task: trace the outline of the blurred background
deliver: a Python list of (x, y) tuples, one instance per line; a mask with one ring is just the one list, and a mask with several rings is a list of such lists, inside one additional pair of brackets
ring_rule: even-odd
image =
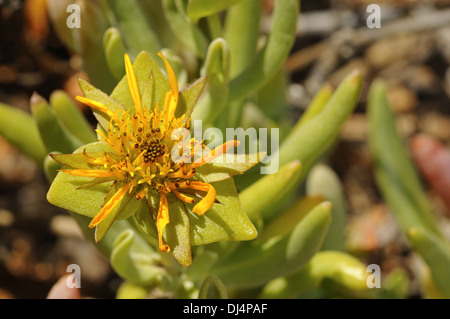
[[(398, 226), (375, 186), (372, 161), (367, 142), (366, 98), (368, 86), (373, 79), (381, 77), (387, 82), (389, 98), (397, 119), (397, 128), (406, 142), (418, 133), (424, 133), (450, 147), (450, 1), (439, 0), (417, 1), (374, 1), (350, 0), (334, 1), (302, 1), (297, 28), (297, 38), (285, 66), (290, 82), (283, 101), (287, 108), (285, 121), (293, 125), (309, 104), (313, 96), (324, 83), (328, 82), (335, 87), (355, 68), (363, 75), (365, 87), (356, 110), (344, 126), (339, 141), (326, 162), (335, 170), (343, 185), (348, 207), (348, 222), (346, 230), (346, 248), (368, 264), (378, 264), (384, 273), (399, 267), (406, 270), (411, 282), (408, 293), (409, 298), (421, 297), (417, 281), (417, 259), (407, 246)], [(44, 175), (33, 162), (22, 155), (0, 136), (0, 298), (45, 298), (53, 284), (66, 273), (67, 265), (74, 263), (81, 266), (82, 295), (96, 298), (113, 298), (122, 280), (112, 271), (107, 260), (88, 242), (84, 240), (76, 223), (62, 210), (46, 202), (46, 194), (49, 186)], [(56, 33), (49, 18), (46, 0), (0, 0), (0, 102), (30, 112), (29, 100), (34, 91), (48, 99), (53, 90), (63, 89), (72, 97), (80, 93), (77, 78), (89, 78), (83, 70), (80, 57), (63, 45)], [(421, 176), (435, 212), (448, 222), (450, 214), (450, 187), (447, 194), (432, 187), (435, 177)], [(367, 6), (376, 2), (381, 8), (381, 28), (369, 28)], [(263, 0), (266, 19), (261, 26), (262, 31), (267, 33), (274, 0)], [(95, 123), (89, 110), (79, 105), (88, 119)]]

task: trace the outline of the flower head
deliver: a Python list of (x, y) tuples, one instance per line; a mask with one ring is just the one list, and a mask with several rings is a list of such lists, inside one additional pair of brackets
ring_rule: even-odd
[[(162, 54), (157, 54), (163, 59), (166, 68), (170, 90), (165, 94), (164, 105), (143, 105), (140, 90), (133, 66), (128, 55), (125, 55), (126, 76), (133, 107), (128, 109), (120, 107), (115, 110), (92, 98), (77, 96), (77, 100), (89, 106), (98, 113), (102, 114), (108, 121), (108, 127), (96, 129), (100, 142), (106, 144), (109, 151), (87, 152), (85, 148), (80, 154), (52, 154), (53, 159), (65, 165), (61, 172), (75, 177), (88, 178), (87, 182), (78, 186), (77, 189), (93, 187), (97, 185), (109, 183), (111, 186), (99, 211), (91, 220), (89, 227), (93, 228), (106, 222), (109, 216), (124, 206), (133, 198), (138, 201), (147, 201), (150, 207), (149, 195), (157, 195), (159, 202), (158, 209), (149, 209), (152, 219), (156, 226), (159, 250), (163, 252), (171, 251), (171, 247), (164, 241), (164, 229), (170, 222), (169, 199), (193, 205), (191, 211), (199, 216), (206, 213), (217, 203), (215, 186), (199, 178), (196, 171), (238, 145), (238, 141), (229, 141), (211, 150), (202, 141), (176, 134), (179, 130), (190, 130), (190, 120), (184, 114), (178, 117), (175, 114), (180, 95), (175, 74), (169, 63)], [(193, 159), (196, 154), (201, 154), (200, 158)], [(112, 223), (108, 221), (108, 227)]]

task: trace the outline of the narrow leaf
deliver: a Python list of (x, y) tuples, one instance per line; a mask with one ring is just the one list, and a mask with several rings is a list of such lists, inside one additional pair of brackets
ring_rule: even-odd
[(12, 106), (0, 103), (0, 134), (5, 138), (21, 152), (32, 159), (40, 165), (42, 165), (46, 156), (47, 151), (41, 139), (37, 125), (35, 121), (31, 115)]
[(121, 233), (116, 240), (110, 258), (113, 269), (123, 278), (135, 283), (137, 283), (149, 286), (154, 286), (161, 282), (167, 275), (166, 271), (162, 268), (156, 265), (159, 261), (159, 255), (147, 244), (139, 239), (131, 229), (128, 229)]
[(227, 293), (226, 289), (224, 285), (220, 280), (220, 279), (215, 276), (208, 276), (204, 281), (200, 289), (198, 299), (227, 299)]
[(248, 243), (239, 247), (227, 260), (211, 270), (211, 273), (220, 278), (224, 283), (227, 288), (250, 288), (260, 286), (273, 279), (282, 275), (288, 275), (299, 269), (310, 260), (315, 253), (320, 249), (322, 243), (331, 220), (330, 211), (332, 206), (328, 203), (320, 204), (299, 222), (291, 233), (280, 238), (275, 238), (265, 242), (256, 244)]
[(69, 95), (63, 91), (57, 90), (52, 93), (50, 97), (50, 103), (54, 110), (56, 115), (61, 122), (68, 131), (82, 142), (86, 144), (91, 143), (96, 141), (96, 136), (93, 129), (83, 114), (74, 103)]
[(82, 142), (81, 142), (65, 129), (56, 116), (54, 111), (44, 99), (35, 93), (31, 99), (32, 114), (36, 121), (40, 136), (48, 152), (55, 151), (63, 153), (71, 153), (78, 147), (82, 145)]

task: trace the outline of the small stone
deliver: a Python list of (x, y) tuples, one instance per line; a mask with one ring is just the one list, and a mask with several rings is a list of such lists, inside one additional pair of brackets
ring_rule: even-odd
[(392, 108), (395, 113), (400, 113), (407, 112), (411, 111), (415, 109), (418, 103), (417, 97), (415, 93), (407, 88), (403, 84), (398, 84), (388, 88), (388, 99)]
[(0, 209), (0, 227), (7, 227), (11, 226), (14, 222), (15, 219), (13, 213), (5, 209)]
[(63, 215), (58, 215), (53, 217), (50, 224), (50, 228), (53, 233), (58, 236), (64, 237), (68, 237), (83, 238), (83, 234), (81, 230), (78, 225), (72, 217)]
[(436, 112), (431, 112), (424, 115), (420, 117), (419, 126), (420, 131), (438, 139), (449, 142), (450, 140), (450, 117)]

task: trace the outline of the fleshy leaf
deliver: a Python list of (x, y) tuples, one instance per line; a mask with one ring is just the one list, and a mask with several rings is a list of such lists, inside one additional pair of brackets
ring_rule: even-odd
[(157, 244), (158, 235), (155, 222), (153, 220), (153, 216), (156, 216), (158, 210), (159, 200), (159, 194), (151, 189), (147, 195), (146, 204), (148, 209), (143, 209), (139, 210), (129, 219), (132, 224), (138, 229), (146, 240), (154, 245), (158, 245)]
[[(84, 155), (83, 153), (69, 154), (50, 154), (51, 157), (57, 162), (63, 165), (68, 166), (71, 168), (82, 169), (95, 169), (99, 167), (94, 165), (89, 164), (86, 160), (86, 156), (93, 157), (91, 158), (103, 157), (104, 153), (102, 152), (95, 152)], [(105, 148), (109, 148), (109, 146), (105, 145)]]
[(169, 26), (179, 41), (188, 49), (195, 53), (198, 57), (203, 58), (205, 55), (208, 43), (207, 39), (198, 26), (191, 21), (184, 10), (182, 1), (178, 0), (162, 0), (165, 15), (169, 24)]
[(210, 184), (216, 189), (217, 194), (216, 198), (221, 204), (214, 204), (213, 207), (204, 214), (200, 216), (192, 212), (192, 205), (186, 204), (191, 226), (191, 245), (201, 245), (219, 241), (241, 241), (254, 239), (257, 235), (257, 231), (242, 209), (237, 192), (232, 179), (222, 181)]
[(332, 222), (331, 224), (323, 245), (323, 250), (344, 250), (345, 235), (347, 216), (346, 205), (343, 188), (338, 176), (330, 167), (323, 164), (317, 164), (311, 171), (306, 182), (306, 191), (309, 196), (318, 195), (331, 202), (333, 206), (332, 215)]
[(57, 117), (68, 131), (82, 142), (87, 144), (96, 141), (96, 136), (93, 129), (83, 114), (74, 103), (72, 99), (66, 92), (61, 90), (57, 90), (52, 93), (50, 97), (50, 103), (54, 110)]
[(165, 228), (165, 239), (177, 261), (182, 265), (186, 267), (190, 266), (192, 262), (191, 246), (190, 239), (190, 225), (188, 216), (183, 204), (173, 196), (168, 198), (169, 206), (169, 212), (170, 222)]
[(251, 64), (230, 82), (229, 101), (233, 101), (238, 100), (256, 91), (264, 85), (278, 71), (288, 55), (295, 39), (297, 19), (298, 19), (299, 5), (298, 1), (292, 0), (287, 0), (283, 1), (276, 1), (273, 16), (272, 23), (266, 44), (262, 50), (256, 55)]
[(197, 168), (196, 172), (204, 181), (209, 183), (214, 182), (221, 181), (239, 174), (242, 174), (249, 169), (258, 163), (266, 156), (266, 152), (260, 152), (256, 154), (228, 154), (226, 153), (210, 162)]
[(180, 93), (179, 101), (177, 107), (175, 114), (176, 117), (180, 117), (182, 114), (186, 114), (187, 118), (191, 115), (197, 102), (203, 91), (207, 81), (207, 77), (201, 77), (193, 83), (183, 89)]
[[(161, 108), (164, 104), (165, 95), (170, 89), (168, 79), (162, 72), (158, 65), (146, 51), (142, 51), (136, 58), (133, 64), (135, 74), (141, 97), (144, 95), (144, 91), (151, 75), (153, 79), (152, 98), (152, 105), (144, 105), (144, 107), (154, 107), (158, 103)], [(133, 107), (133, 102), (128, 85), (126, 76), (125, 75), (115, 88), (111, 94), (111, 98), (123, 105), (125, 109), (129, 109)]]
[(140, 239), (131, 229), (127, 229), (118, 236), (114, 244), (110, 259), (113, 269), (122, 277), (133, 282), (148, 285), (157, 285), (167, 274), (163, 268), (156, 266), (160, 259), (158, 254), (147, 244)]
[(421, 227), (413, 227), (407, 231), (407, 235), (413, 247), (423, 258), (430, 268), (432, 277), (434, 282), (440, 291), (446, 298), (450, 298), (450, 282), (448, 272), (450, 265), (450, 245), (431, 232)]
[(72, 135), (62, 124), (58, 119), (54, 111), (47, 102), (46, 100), (41, 97), (36, 93), (34, 93), (31, 99), (31, 106), (33, 117), (35, 118), (40, 135), (45, 146), (48, 152), (55, 151), (63, 153), (71, 153), (82, 144), (79, 140)]
[[(50, 188), (47, 195), (47, 200), (54, 205), (88, 217), (95, 217), (100, 210), (104, 202), (105, 197), (111, 187), (112, 182), (109, 182), (92, 186), (87, 188), (77, 188), (93, 180), (90, 178), (70, 175), (61, 171), (57, 175)], [(103, 151), (107, 152), (109, 148), (104, 142), (96, 142), (84, 146), (75, 151), (76, 154), (82, 153), (85, 148), (87, 152), (99, 152)], [(126, 207), (123, 213), (128, 214), (128, 207)]]
[(136, 55), (142, 50), (146, 50), (149, 52), (155, 52), (154, 56), (156, 59), (156, 54), (161, 48), (161, 44), (158, 35), (155, 31), (149, 24), (144, 11), (140, 4), (141, 1), (131, 0), (126, 1), (118, 0), (109, 0), (105, 2), (109, 8), (111, 13), (114, 15), (118, 25), (118, 27), (125, 36), (123, 40), (131, 54)]
[[(0, 134), (24, 154), (31, 158), (40, 165), (42, 165), (46, 156), (47, 152), (40, 136), (36, 122), (30, 114), (12, 106), (0, 103)], [(16, 124), (20, 122), (20, 126)]]
[[(98, 89), (88, 82), (82, 79), (79, 79), (79, 85), (85, 97), (89, 98), (103, 104), (112, 111), (114, 112), (119, 109), (123, 109), (122, 105), (102, 91)], [(94, 115), (98, 121), (100, 125), (106, 130), (109, 124), (109, 118), (103, 113), (96, 110), (93, 110)]]
[(305, 266), (295, 273), (289, 276), (276, 278), (268, 283), (261, 292), (259, 298), (278, 299), (290, 299), (298, 297), (302, 293), (307, 292), (317, 288), (324, 279), (329, 279), (335, 281), (348, 288), (354, 290), (367, 290), (367, 276), (368, 278), (367, 268), (360, 260), (346, 253), (334, 251), (325, 251), (321, 252), (317, 252), (314, 256)]
[(201, 120), (210, 125), (211, 125), (227, 104), (230, 61), (230, 54), (228, 46), (225, 40), (221, 38), (217, 38), (209, 45), (205, 61), (201, 71), (201, 74), (208, 77), (208, 90), (203, 99), (200, 100), (193, 113), (192, 116), (195, 119)]
[(277, 218), (271, 219), (269, 223), (264, 225), (264, 229), (261, 238), (264, 241), (276, 236), (280, 236), (285, 235), (291, 232), (299, 222), (315, 207), (323, 201), (323, 198), (320, 196), (305, 196), (300, 199), (289, 208), (277, 216)]
[(218, 277), (214, 276), (208, 276), (204, 281), (200, 289), (198, 299), (227, 299), (228, 297), (226, 289), (224, 285)]
[[(95, 231), (95, 241), (98, 242), (101, 240), (112, 225), (116, 220), (122, 220), (127, 218), (134, 214), (137, 210), (143, 209), (142, 202), (135, 199), (135, 192), (131, 193), (127, 192), (124, 197), (119, 204), (113, 210), (101, 223), (96, 226)], [(105, 198), (105, 202), (120, 188), (117, 186), (113, 186), (109, 192), (107, 197)]]
[(242, 0), (217, 0), (213, 1), (207, 0), (190, 0), (188, 3), (188, 7), (187, 12), (190, 18), (196, 21), (201, 18), (209, 16), (224, 10), (231, 6), (235, 5), (237, 3)]
[(331, 219), (330, 211), (331, 207), (330, 203), (325, 202), (318, 205), (302, 219), (288, 235), (278, 237), (262, 242), (251, 242), (243, 244), (225, 261), (221, 263), (215, 268), (211, 269), (211, 273), (215, 275), (221, 279), (228, 288), (252, 288), (261, 286), (268, 281), (280, 276), (290, 274), (296, 271), (309, 261), (320, 248), (330, 223)]
[(294, 126), (293, 130), (297, 129), (313, 118), (323, 110), (327, 103), (330, 99), (333, 93), (333, 88), (328, 84), (324, 84), (316, 94), (304, 113), (302, 115), (298, 122)]
[(395, 215), (401, 227), (405, 231), (412, 227), (422, 227), (438, 236), (443, 237), (439, 226), (416, 169), (411, 160), (403, 141), (398, 133), (395, 123), (395, 117), (390, 108), (386, 93), (386, 86), (382, 80), (377, 80), (372, 83), (369, 93), (368, 102), (368, 117), (370, 126), (369, 137), (369, 143), (374, 159), (374, 168), (377, 184), (383, 196)]
[(121, 79), (125, 73), (125, 66), (123, 57), (125, 53), (125, 50), (120, 32), (117, 28), (113, 27), (109, 27), (105, 32), (103, 39), (103, 44), (105, 52), (106, 61), (111, 72), (115, 77), (117, 79)]
[(273, 214), (279, 211), (279, 202), (285, 198), (297, 185), (298, 177), (301, 172), (302, 166), (300, 162), (295, 160), (290, 163), (286, 164), (275, 173), (266, 175), (258, 181), (245, 189), (239, 194), (244, 209), (252, 220), (260, 214), (265, 218), (269, 217)]

